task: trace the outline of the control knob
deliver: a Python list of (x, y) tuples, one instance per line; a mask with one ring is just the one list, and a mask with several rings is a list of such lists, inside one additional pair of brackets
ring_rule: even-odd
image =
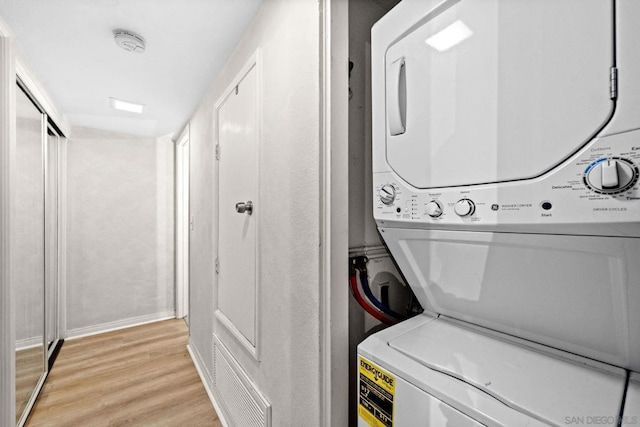
[(437, 218), (441, 216), (443, 212), (442, 206), (439, 202), (435, 200), (432, 200), (426, 204), (426, 214), (433, 218)]
[(461, 199), (454, 205), (454, 210), (457, 215), (461, 217), (467, 217), (473, 214), (475, 210), (475, 206), (474, 202), (469, 199)]
[(586, 171), (584, 180), (586, 185), (596, 192), (608, 194), (613, 194), (623, 192), (635, 184), (638, 179), (638, 169), (632, 162), (626, 159), (616, 158), (611, 158), (607, 159), (602, 159), (591, 165)]
[(379, 196), (382, 203), (386, 205), (390, 205), (395, 201), (396, 195), (396, 191), (392, 184), (385, 184), (380, 188), (379, 192)]

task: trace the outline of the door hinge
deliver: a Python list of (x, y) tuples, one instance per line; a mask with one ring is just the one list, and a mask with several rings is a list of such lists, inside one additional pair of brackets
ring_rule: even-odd
[(610, 72), (610, 98), (613, 100), (617, 99), (618, 93), (618, 69), (615, 67), (611, 67)]
[(220, 161), (220, 146), (218, 143), (215, 148), (215, 154), (216, 160)]
[(219, 258), (216, 258), (215, 261), (215, 273), (218, 274), (219, 274)]

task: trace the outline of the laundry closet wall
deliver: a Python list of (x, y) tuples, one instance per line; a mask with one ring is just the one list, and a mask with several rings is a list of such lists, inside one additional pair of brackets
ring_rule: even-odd
[(74, 128), (68, 145), (67, 200), (66, 324), (67, 337), (104, 331), (113, 328), (174, 316), (173, 226), (173, 143), (169, 139), (146, 138), (83, 128)]
[(251, 379), (272, 405), (272, 426), (320, 425), (320, 369), (319, 307), (320, 207), (320, 14), (319, 3), (314, 0), (265, 0), (249, 29), (206, 93), (190, 123), (191, 165), (191, 212), (194, 222), (190, 243), (190, 345), (205, 372), (207, 386), (213, 389), (213, 325), (217, 282), (214, 264), (217, 247), (217, 165), (214, 150), (217, 131), (214, 127), (215, 104), (255, 52), (259, 49), (259, 84), (262, 88), (258, 108), (261, 112), (259, 200), (259, 259), (260, 313), (257, 324), (263, 339), (259, 363), (239, 344), (232, 341), (224, 341)]

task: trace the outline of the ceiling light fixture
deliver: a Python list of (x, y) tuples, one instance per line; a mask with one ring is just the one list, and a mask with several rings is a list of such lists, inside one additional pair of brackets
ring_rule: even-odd
[(142, 113), (145, 106), (143, 105), (121, 100), (114, 98), (110, 98), (110, 103), (113, 108), (118, 110), (135, 113), (140, 114)]
[(113, 31), (115, 41), (118, 46), (128, 51), (138, 53), (142, 53), (146, 50), (146, 45), (144, 39), (137, 34), (128, 30), (118, 29)]

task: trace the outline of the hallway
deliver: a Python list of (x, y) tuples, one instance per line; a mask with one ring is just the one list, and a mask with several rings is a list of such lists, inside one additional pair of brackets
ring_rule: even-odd
[(186, 348), (188, 332), (183, 319), (173, 319), (72, 340), (65, 342), (27, 423), (28, 427), (85, 426), (208, 426), (217, 427), (221, 425), (195, 369)]

